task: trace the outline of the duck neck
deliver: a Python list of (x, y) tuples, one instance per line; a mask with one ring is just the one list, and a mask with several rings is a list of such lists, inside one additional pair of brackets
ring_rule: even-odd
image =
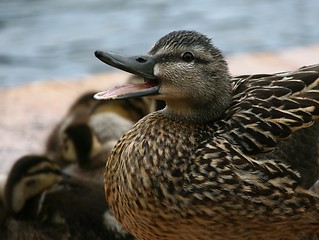
[(202, 124), (215, 121), (221, 118), (223, 114), (230, 105), (230, 96), (228, 99), (227, 97), (221, 101), (217, 101), (214, 99), (209, 102), (205, 102), (204, 104), (196, 102), (188, 102), (184, 99), (171, 101), (166, 101), (166, 106), (163, 110), (163, 112), (167, 117), (177, 121)]

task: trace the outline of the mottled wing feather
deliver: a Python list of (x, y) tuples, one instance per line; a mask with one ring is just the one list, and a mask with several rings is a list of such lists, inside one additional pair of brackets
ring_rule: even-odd
[(216, 132), (215, 136), (223, 135), (229, 142), (237, 146), (246, 154), (256, 154), (273, 150), (278, 140), (284, 139), (290, 136), (296, 130), (310, 126), (319, 116), (319, 73), (314, 71), (304, 71), (310, 69), (316, 69), (317, 65), (314, 67), (309, 67), (293, 72), (288, 72), (271, 75), (264, 74), (260, 75), (244, 76), (237, 77), (232, 80), (233, 92), (232, 104), (225, 114), (224, 118), (216, 123)]
[[(216, 137), (213, 142), (203, 142), (193, 156), (192, 173), (190, 181), (193, 183), (187, 191), (194, 192), (192, 203), (200, 213), (205, 210), (200, 209), (200, 205), (207, 206), (208, 201), (212, 204), (216, 204), (223, 209), (229, 211), (222, 211), (222, 214), (229, 214), (228, 218), (232, 217), (232, 210), (243, 207), (246, 211), (242, 217), (247, 219), (252, 217), (252, 219), (265, 214), (274, 220), (281, 220), (285, 217), (302, 214), (297, 206), (302, 203), (306, 210), (315, 206), (316, 199), (298, 190), (298, 184), (299, 174), (294, 171), (281, 161), (273, 160), (257, 161), (242, 153), (242, 151), (222, 137)], [(279, 205), (281, 208), (281, 212), (275, 211)], [(207, 205), (201, 203), (203, 202)]]
[(304, 66), (298, 69), (301, 71), (312, 71), (319, 72), (319, 64), (316, 64), (312, 65)]
[(233, 173), (241, 175), (240, 181), (245, 181), (254, 178), (259, 182), (266, 182), (272, 179), (286, 177), (289, 182), (284, 186), (291, 188), (291, 190), (296, 188), (299, 177), (298, 173), (290, 169), (286, 164), (281, 161), (273, 160), (257, 161), (242, 153), (240, 149), (230, 143), (225, 138), (217, 137), (214, 142), (202, 142), (202, 146), (195, 153), (195, 165), (202, 166), (208, 165), (213, 166), (216, 172), (221, 173), (227, 168), (231, 168)]

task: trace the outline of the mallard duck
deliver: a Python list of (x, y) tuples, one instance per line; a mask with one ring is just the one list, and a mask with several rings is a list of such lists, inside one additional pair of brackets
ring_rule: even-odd
[(301, 184), (303, 175), (291, 163), (279, 158), (262, 158), (261, 156), (274, 150), (279, 143), (287, 139), (298, 130), (312, 126), (319, 113), (319, 72), (314, 70), (319, 69), (319, 65), (310, 66), (295, 71), (272, 74), (263, 74), (231, 77), (225, 60), (221, 51), (216, 48), (208, 37), (195, 31), (174, 31), (161, 38), (147, 54), (142, 56), (125, 57), (111, 52), (96, 51), (95, 55), (105, 63), (144, 78), (144, 84), (119, 86), (96, 94), (95, 98), (101, 100), (147, 96), (151, 98), (166, 101), (166, 107), (141, 119), (118, 141), (106, 163), (105, 172), (105, 187), (106, 199), (116, 218), (128, 231), (141, 240), (208, 239), (297, 239), (309, 234), (315, 234), (319, 228), (319, 196), (305, 189)]
[(1, 225), (1, 239), (8, 239), (12, 240), (19, 239), (114, 239), (132, 239), (132, 237), (118, 224), (109, 210), (105, 201), (103, 188), (102, 184), (93, 184), (65, 176), (58, 165), (45, 156), (33, 155), (29, 155), (21, 158), (16, 162), (9, 173), (5, 188), (5, 204), (7, 211), (7, 217)]

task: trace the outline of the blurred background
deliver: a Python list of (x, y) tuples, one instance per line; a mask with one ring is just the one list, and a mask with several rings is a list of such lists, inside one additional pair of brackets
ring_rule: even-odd
[(100, 72), (110, 71), (111, 69), (94, 58), (93, 53), (96, 49), (105, 49), (129, 55), (147, 52), (157, 39), (171, 31), (183, 29), (196, 30), (212, 37), (214, 43), (228, 55), (251, 52), (272, 51), (319, 43), (319, 0), (230, 0), (226, 1), (214, 0), (197, 1), (189, 0), (179, 1), (157, 0), (13, 0), (0, 0), (0, 88), (29, 83), (33, 81), (38, 81), (72, 77), (81, 77)]

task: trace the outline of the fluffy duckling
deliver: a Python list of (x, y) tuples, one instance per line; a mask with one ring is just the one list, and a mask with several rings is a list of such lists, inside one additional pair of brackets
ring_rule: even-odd
[[(136, 99), (129, 99), (105, 102), (96, 101), (93, 96), (96, 92), (86, 92), (79, 97), (70, 107), (66, 115), (52, 131), (48, 138), (46, 146), (46, 151), (50, 158), (55, 160), (60, 159), (66, 160), (67, 164), (69, 161), (74, 162), (81, 156), (90, 154), (91, 157), (99, 152), (98, 150), (104, 142), (109, 141), (106, 145), (106, 149), (112, 148), (120, 136), (125, 132), (136, 122), (147, 114), (156, 110), (164, 108), (163, 101), (156, 101), (144, 98)], [(138, 76), (132, 75), (127, 82), (133, 84), (141, 80)], [(78, 137), (82, 135), (91, 140), (82, 140)], [(101, 117), (103, 112), (105, 115)], [(81, 151), (81, 149), (86, 149)]]
[(47, 152), (53, 159), (59, 162), (65, 167), (64, 171), (73, 176), (80, 177), (85, 179), (99, 182), (103, 182), (103, 169), (105, 164), (105, 160), (117, 141), (126, 131), (132, 127), (134, 123), (154, 109), (154, 101), (150, 101), (146, 99), (127, 99), (105, 102), (101, 102), (94, 100), (93, 93), (89, 92), (80, 97), (72, 106), (66, 115), (50, 135), (47, 146)]
[(92, 114), (87, 122), (77, 123), (68, 126), (62, 134), (63, 140), (61, 147), (61, 154), (62, 160), (70, 163), (74, 163), (64, 168), (64, 172), (80, 178), (101, 183), (103, 182), (103, 171), (105, 163), (105, 160), (111, 151), (117, 141), (123, 133), (132, 127), (133, 122), (125, 119), (111, 112), (100, 113)]
[(1, 239), (37, 239), (41, 240), (56, 239), (133, 239), (130, 235), (122, 229), (110, 213), (105, 201), (102, 185), (89, 183), (67, 177), (62, 173), (58, 165), (44, 156), (30, 155), (21, 158), (15, 163), (10, 172), (5, 187), (5, 203), (7, 210), (7, 216), (2, 225), (1, 230)]
[(61, 145), (63, 141), (62, 136), (63, 132), (67, 127), (75, 122), (80, 121), (84, 121), (81, 119), (87, 119), (90, 115), (92, 110), (97, 103), (92, 97), (94, 92), (86, 92), (79, 97), (71, 106), (68, 111), (66, 115), (56, 126), (50, 134), (47, 141), (46, 146), (46, 154), (52, 159), (59, 162), (61, 166), (65, 164), (61, 159)]
[[(303, 176), (293, 165), (294, 156), (290, 159), (271, 158), (259, 159), (260, 155), (265, 154), (275, 149), (281, 141), (288, 138), (298, 130), (310, 127), (319, 116), (319, 72), (315, 70), (318, 65), (290, 72), (234, 77), (230, 76), (227, 64), (220, 50), (213, 46), (210, 39), (204, 35), (194, 31), (175, 31), (161, 38), (146, 56), (125, 57), (109, 52), (96, 51), (95, 55), (105, 63), (144, 78), (144, 84), (119, 86), (94, 95), (98, 99), (120, 99), (145, 96), (166, 101), (166, 107), (143, 118), (119, 140), (107, 161), (105, 171), (105, 190), (107, 201), (114, 213), (117, 220), (137, 238), (143, 240), (157, 239), (161, 240), (188, 239), (201, 240), (218, 239), (297, 239), (317, 233), (319, 228), (319, 196), (312, 193), (301, 186)], [(311, 175), (312, 185), (315, 178)]]

